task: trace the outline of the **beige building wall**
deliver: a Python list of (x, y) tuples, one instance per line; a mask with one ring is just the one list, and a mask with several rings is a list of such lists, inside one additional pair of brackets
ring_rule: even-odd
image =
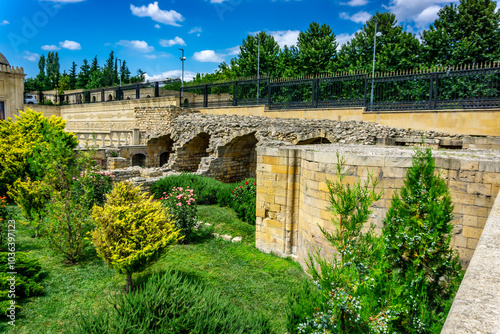
[(3, 104), (4, 114), (4, 118), (10, 117), (12, 118), (19, 113), (16, 111), (19, 109), (23, 110), (24, 105), (24, 79), (25, 75), (22, 68), (15, 67), (0, 63), (0, 104)]

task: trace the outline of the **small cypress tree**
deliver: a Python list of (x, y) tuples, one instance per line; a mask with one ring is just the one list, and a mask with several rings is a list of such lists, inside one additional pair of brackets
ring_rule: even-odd
[(453, 207), (451, 197), (444, 179), (435, 173), (435, 163), (430, 149), (417, 148), (413, 160), (412, 167), (408, 169), (404, 184), (399, 193), (395, 193), (384, 222), (383, 234), (386, 260), (395, 278), (405, 286), (399, 299), (403, 307), (398, 318), (395, 328), (402, 332), (427, 333), (432, 326), (442, 325), (447, 312), (446, 308), (451, 304), (452, 298), (457, 290), (462, 276), (457, 256), (450, 247), (453, 213)]
[(138, 187), (133, 187), (130, 183), (123, 182), (115, 185), (103, 207), (95, 205), (93, 209), (92, 216), (97, 226), (92, 235), (92, 239), (97, 249), (97, 253), (108, 265), (126, 276), (126, 292), (130, 292), (132, 285), (132, 274), (143, 270), (163, 255), (169, 246), (178, 241), (179, 231), (174, 229), (173, 220), (167, 215), (160, 202), (152, 202), (152, 195), (149, 199)]

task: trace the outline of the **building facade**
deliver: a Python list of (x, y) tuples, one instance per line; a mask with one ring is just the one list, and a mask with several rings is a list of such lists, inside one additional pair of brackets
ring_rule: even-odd
[(21, 68), (12, 66), (9, 63), (2, 53), (0, 53), (0, 119), (5, 119), (8, 117), (13, 117), (18, 114), (18, 110), (23, 109), (24, 101), (24, 79), (25, 75), (22, 66)]

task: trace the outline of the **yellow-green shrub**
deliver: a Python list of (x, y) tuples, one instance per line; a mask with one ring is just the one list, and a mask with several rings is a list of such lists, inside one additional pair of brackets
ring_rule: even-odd
[(98, 254), (110, 267), (127, 276), (126, 292), (130, 291), (132, 284), (132, 274), (143, 270), (161, 256), (166, 251), (168, 246), (176, 242), (179, 237), (179, 231), (175, 230), (172, 218), (168, 215), (159, 202), (155, 202), (138, 188), (126, 182), (122, 182), (115, 185), (103, 207), (94, 206), (92, 215), (97, 227), (92, 234), (92, 239)]
[[(0, 121), (0, 193), (5, 193), (8, 184), (13, 184), (14, 181), (20, 178), (23, 179), (28, 176), (34, 180), (38, 180), (42, 178), (46, 172), (45, 168), (46, 164), (53, 162), (57, 156), (57, 163), (62, 164), (70, 163), (69, 159), (73, 158), (73, 149), (77, 146), (78, 142), (74, 134), (65, 132), (64, 130), (66, 122), (59, 117), (51, 116), (50, 118), (44, 117), (42, 113), (36, 112), (28, 108), (25, 112), (21, 111), (15, 122), (10, 118), (6, 120)], [(60, 157), (66, 157), (66, 161), (61, 161)]]

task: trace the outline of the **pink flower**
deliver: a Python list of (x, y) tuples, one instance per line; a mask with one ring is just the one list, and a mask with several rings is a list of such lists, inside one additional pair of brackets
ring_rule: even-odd
[(177, 206), (182, 206), (182, 203), (178, 202), (180, 203), (177, 203)]
[(179, 191), (183, 191), (183, 188), (181, 186), (179, 189), (178, 187)]

